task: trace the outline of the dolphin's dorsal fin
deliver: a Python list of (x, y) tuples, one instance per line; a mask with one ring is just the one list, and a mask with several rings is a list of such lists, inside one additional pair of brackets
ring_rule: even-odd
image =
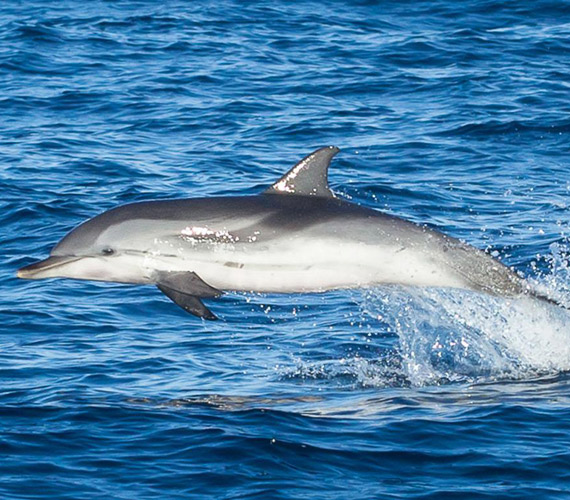
[(311, 196), (330, 198), (334, 196), (328, 185), (328, 168), (332, 159), (340, 150), (334, 146), (326, 146), (315, 151), (296, 164), (293, 168), (278, 181), (265, 191), (264, 194), (277, 194)]

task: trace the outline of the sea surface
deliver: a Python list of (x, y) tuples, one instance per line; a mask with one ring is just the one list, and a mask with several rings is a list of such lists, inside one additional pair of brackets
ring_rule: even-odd
[(152, 287), (64, 280), (18, 281), (16, 269), (47, 256), (53, 245), (77, 224), (113, 206), (143, 200), (258, 193), (319, 145), (336, 145), (342, 149), (330, 168), (330, 184), (340, 197), (435, 228), (492, 253), (562, 303), (570, 306), (570, 3), (549, 1), (381, 2), (289, 1), (11, 1), (0, 3), (0, 419), (0, 499), (260, 499), (361, 500), (376, 499), (570, 499), (570, 312), (527, 299), (509, 300), (458, 291), (396, 287), (300, 295), (229, 294), (208, 303), (221, 321), (207, 322), (188, 315)]

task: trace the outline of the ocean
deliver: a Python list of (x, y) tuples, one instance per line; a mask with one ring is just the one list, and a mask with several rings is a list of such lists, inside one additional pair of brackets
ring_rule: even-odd
[(381, 500), (570, 499), (570, 314), (566, 310), (528, 300), (510, 300), (463, 291), (389, 286), (372, 289), (291, 295), (227, 294), (210, 305), (221, 321), (206, 322), (185, 313), (154, 288), (67, 280), (24, 281), (16, 278), (16, 269), (48, 255), (51, 248), (78, 223), (116, 205), (143, 200), (258, 193), (318, 146), (335, 145), (342, 149), (330, 168), (330, 184), (339, 197), (437, 229), (486, 250), (564, 304), (570, 305), (570, 3), (490, 0), (397, 2), (283, 1), (18, 1), (0, 4), (0, 238), (2, 242), (0, 312), (0, 499), (241, 499)]

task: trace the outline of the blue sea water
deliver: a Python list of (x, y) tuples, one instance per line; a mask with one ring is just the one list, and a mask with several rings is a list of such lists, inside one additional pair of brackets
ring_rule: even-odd
[(340, 197), (440, 229), (494, 254), (565, 304), (570, 304), (569, 244), (570, 194), (570, 3), (492, 0), (396, 2), (69, 1), (24, 0), (0, 3), (0, 222), (2, 290), (0, 301), (0, 498), (5, 499), (566, 499), (570, 497), (570, 318), (564, 310), (523, 300), (512, 301), (457, 291), (387, 288), (306, 295), (228, 295), (209, 303), (222, 321), (204, 322), (188, 315), (153, 288), (62, 280), (27, 282), (15, 278), (16, 269), (46, 256), (53, 245), (78, 223), (116, 205), (140, 200), (257, 193), (316, 147), (332, 143), (342, 149), (329, 171), (331, 184)]

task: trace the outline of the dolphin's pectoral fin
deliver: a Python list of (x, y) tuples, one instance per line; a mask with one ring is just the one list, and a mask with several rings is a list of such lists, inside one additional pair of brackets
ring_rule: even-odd
[(196, 273), (190, 272), (160, 272), (157, 276), (156, 284), (159, 289), (162, 292), (175, 303), (188, 312), (196, 316), (209, 320), (215, 320), (218, 318), (201, 302), (200, 297), (206, 297), (210, 298), (219, 297), (223, 292), (209, 285), (199, 277)]
[(183, 294), (201, 297), (219, 297), (223, 292), (211, 286), (204, 281), (194, 272), (167, 272), (166, 271), (158, 273), (156, 281), (157, 285), (165, 287)]
[(208, 320), (218, 320), (217, 316), (212, 313), (202, 302), (199, 297), (183, 293), (160, 284), (157, 284), (158, 289), (179, 306), (186, 311), (198, 317)]
[(298, 163), (286, 174), (278, 181), (265, 191), (264, 194), (285, 194), (322, 197), (327, 198), (335, 198), (328, 185), (328, 168), (332, 159), (340, 150), (334, 146), (327, 146), (317, 150), (306, 157)]

